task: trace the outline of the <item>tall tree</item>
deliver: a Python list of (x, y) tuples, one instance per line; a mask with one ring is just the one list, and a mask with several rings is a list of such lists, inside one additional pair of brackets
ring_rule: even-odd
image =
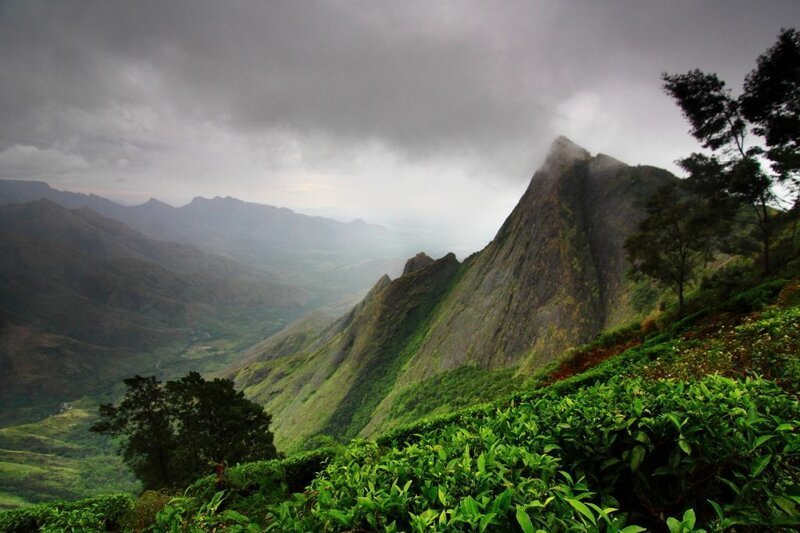
[(273, 443), (273, 435), (269, 430), (271, 416), (264, 411), (262, 407), (246, 399), (243, 393), (235, 390), (232, 381), (224, 379), (205, 380), (195, 371), (179, 380), (167, 382), (166, 387), (169, 403), (173, 406), (176, 423), (176, 435), (179, 442), (191, 442), (191, 446), (181, 446), (179, 459), (183, 470), (195, 474), (201, 473), (213, 464), (229, 463), (275, 457), (277, 452)]
[(624, 244), (634, 274), (642, 274), (654, 280), (664, 287), (674, 291), (678, 299), (678, 316), (683, 314), (686, 290), (695, 277), (698, 270), (710, 257), (713, 250), (714, 220), (702, 203), (697, 198), (681, 192), (676, 185), (669, 185), (658, 190), (649, 200), (646, 207), (647, 215), (639, 224), (638, 232), (627, 238)]
[(731, 215), (738, 212), (740, 206), (748, 206), (749, 214), (743, 221), (754, 223), (757, 236), (761, 244), (762, 268), (765, 274), (771, 271), (770, 250), (775, 229), (774, 212), (771, 206), (775, 199), (772, 186), (774, 178), (763, 169), (759, 157), (762, 152), (760, 146), (747, 146), (748, 122), (743, 114), (740, 101), (732, 97), (724, 82), (714, 74), (707, 74), (697, 69), (684, 74), (662, 76), (666, 92), (675, 99), (692, 126), (691, 133), (711, 154), (694, 153), (678, 163), (689, 173), (689, 184), (698, 192), (702, 193), (720, 213), (725, 212)]
[(757, 66), (746, 78), (741, 102), (743, 114), (754, 126), (754, 132), (763, 137), (767, 156), (780, 182), (795, 193), (792, 206), (794, 226), (790, 246), (795, 254), (797, 250), (798, 217), (800, 212), (800, 34), (794, 29), (782, 29), (775, 44), (757, 59)]
[(153, 377), (136, 377), (124, 380), (128, 390), (119, 405), (105, 404), (99, 408), (100, 420), (89, 429), (95, 432), (108, 434), (121, 438), (121, 451), (126, 462), (147, 489), (171, 488), (184, 485), (210, 472), (213, 465), (271, 458), (277, 456), (269, 426), (272, 418), (258, 405), (246, 399), (242, 393), (235, 390), (230, 380), (216, 379), (208, 383), (196, 371), (181, 379), (162, 384)]

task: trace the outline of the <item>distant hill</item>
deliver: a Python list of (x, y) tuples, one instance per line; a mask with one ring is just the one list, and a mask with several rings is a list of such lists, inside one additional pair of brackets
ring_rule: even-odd
[(267, 341), (261, 345), (261, 355), (251, 353), (246, 367), (233, 370), (237, 384), (274, 414), (277, 442), (292, 447), (318, 432), (347, 437), (370, 435), (391, 426), (393, 404), (401, 392), (441, 373), (467, 367), (489, 370), (514, 369), (519, 373), (531, 373), (548, 364), (567, 349), (586, 342), (602, 331), (643, 315), (654, 303), (634, 298), (635, 286), (626, 280), (623, 241), (643, 215), (643, 201), (659, 187), (677, 178), (665, 171), (651, 167), (631, 167), (605, 155), (593, 156), (564, 138), (556, 139), (542, 168), (535, 173), (524, 196), (488, 246), (459, 264), (451, 254), (436, 261), (421, 253), (409, 260), (402, 276), (395, 280), (383, 277), (356, 308), (333, 325), (319, 330), (315, 342), (305, 337), (294, 354), (288, 354), (284, 344)]
[(100, 214), (120, 221), (152, 238), (192, 244), (206, 251), (227, 256), (254, 267), (268, 271), (289, 283), (307, 288), (313, 297), (324, 304), (368, 288), (385, 272), (400, 273), (402, 259), (413, 250), (409, 243), (412, 238), (360, 220), (344, 223), (322, 217), (302, 215), (285, 208), (247, 202), (228, 197), (205, 198), (197, 197), (185, 206), (176, 208), (154, 199), (138, 206), (124, 206), (101, 197), (57, 190), (43, 182), (16, 180), (0, 180), (0, 205), (46, 199), (69, 208), (87, 207)]
[[(110, 386), (123, 377), (180, 363), (181, 357), (193, 357), (195, 366), (214, 353), (214, 340), (241, 337), (237, 342), (246, 342), (253, 335), (270, 334), (305, 310), (308, 296), (303, 290), (270, 280), (265, 275), (225, 257), (210, 255), (193, 246), (153, 240), (115, 220), (101, 216), (86, 208), (69, 210), (48, 200), (0, 206), (0, 402), (4, 406), (0, 421), (16, 416), (23, 409), (46, 408)], [(189, 348), (198, 344), (208, 345), (192, 352)]]

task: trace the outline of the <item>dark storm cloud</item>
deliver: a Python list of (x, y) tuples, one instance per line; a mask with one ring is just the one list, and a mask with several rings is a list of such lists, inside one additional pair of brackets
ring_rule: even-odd
[[(739, 84), (757, 56), (773, 42), (779, 28), (800, 19), (800, 4), (793, 0), (769, 2), (722, 1), (416, 2), (107, 1), (43, 2), (35, 0), (0, 1), (0, 177), (47, 178), (63, 185), (90, 189), (119, 180), (147, 189), (143, 193), (177, 199), (218, 190), (222, 174), (231, 192), (252, 190), (254, 183), (272, 184), (270, 190), (289, 190), (294, 179), (308, 199), (321, 194), (337, 208), (329, 190), (345, 186), (342, 175), (353, 175), (352, 188), (361, 191), (358, 175), (379, 182), (455, 168), (445, 187), (469, 187), (470, 175), (495, 183), (517, 184), (505, 192), (513, 198), (556, 133), (566, 133), (593, 150), (604, 150), (630, 162), (666, 165), (693, 146), (680, 115), (659, 89), (659, 73), (701, 67)], [(395, 199), (385, 209), (403, 209), (402, 200)], [(318, 198), (305, 204), (323, 207), (324, 201)]]
[(797, 5), (791, 2), (756, 5), (751, 3), (673, 2), (470, 3), (402, 2), (391, 5), (373, 2), (106, 2), (38, 2), (29, 0), (5, 3), (2, 9), (2, 99), (4, 144), (47, 137), (41, 115), (56, 106), (71, 106), (88, 112), (115, 104), (142, 102), (176, 108), (181, 114), (214, 120), (227, 120), (239, 128), (283, 128), (324, 133), (353, 140), (376, 139), (414, 152), (456, 147), (476, 150), (539, 135), (555, 103), (568, 92), (591, 88), (594, 82), (635, 72), (642, 61), (652, 64), (652, 74), (681, 61), (688, 67), (695, 52), (721, 56), (715, 64), (725, 66), (729, 57), (752, 62), (750, 33), (760, 36), (766, 45)]

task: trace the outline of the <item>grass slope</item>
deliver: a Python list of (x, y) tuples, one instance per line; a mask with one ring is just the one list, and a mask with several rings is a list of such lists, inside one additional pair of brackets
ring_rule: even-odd
[(62, 499), (72, 500), (114, 491), (133, 492), (139, 488), (139, 484), (117, 454), (113, 445), (107, 438), (90, 433), (88, 429), (94, 415), (86, 409), (74, 408), (63, 413), (49, 417), (38, 423), (0, 428), (0, 508), (11, 508), (49, 500)]

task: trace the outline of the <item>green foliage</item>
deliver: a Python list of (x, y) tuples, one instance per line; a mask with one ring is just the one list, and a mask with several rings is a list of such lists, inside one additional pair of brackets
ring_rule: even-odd
[(391, 447), (368, 443), (353, 445), (318, 477), (307, 492), (274, 508), (271, 528), (278, 531), (479, 529), (569, 529), (618, 531), (631, 522), (652, 526), (661, 522), (658, 516), (680, 514), (693, 507), (710, 514), (706, 500), (714, 496), (726, 513), (748, 523), (773, 524), (798, 519), (777, 503), (781, 497), (793, 502), (787, 482), (795, 478), (800, 443), (792, 423), (800, 412), (796, 403), (768, 382), (753, 380), (739, 382), (719, 377), (710, 377), (693, 384), (618, 379), (564, 396), (553, 390), (529, 401), (462, 415), (457, 421), (430, 428), (413, 442), (393, 442)]
[[(179, 500), (183, 516), (187, 513), (198, 513), (203, 504), (212, 500), (216, 494), (225, 491), (225, 502), (220, 504), (224, 507), (253, 516), (265, 514), (268, 506), (284, 500), (293, 492), (302, 491), (327, 464), (342, 451), (341, 445), (297, 454), (281, 459), (244, 463), (227, 469), (221, 480), (214, 476), (209, 476), (199, 479), (186, 490), (186, 498)], [(176, 508), (177, 503), (173, 502), (172, 508)]]
[(220, 508), (225, 498), (224, 490), (214, 494), (212, 498), (195, 510), (191, 498), (176, 498), (170, 501), (156, 516), (151, 531), (162, 533), (186, 531), (198, 532), (205, 531), (225, 531), (233, 533), (262, 531), (261, 527), (246, 516), (233, 510)]
[(733, 312), (741, 314), (761, 310), (768, 305), (774, 303), (779, 293), (786, 283), (786, 280), (779, 279), (767, 281), (752, 288), (736, 294), (726, 303), (724, 309)]
[(416, 420), (436, 412), (452, 411), (473, 405), (502, 398), (521, 388), (524, 381), (522, 377), (516, 376), (516, 368), (492, 371), (481, 369), (473, 366), (463, 366), (454, 370), (437, 374), (428, 379), (410, 386), (402, 391), (393, 403), (389, 416), (394, 422), (406, 422)]
[(143, 531), (156, 522), (156, 516), (165, 506), (169, 502), (171, 498), (168, 494), (157, 491), (144, 491), (133, 503), (122, 521), (124, 530), (133, 531)]
[(625, 249), (632, 266), (632, 272), (645, 275), (666, 288), (673, 290), (678, 298), (679, 305), (678, 312), (682, 313), (686, 289), (694, 280), (701, 266), (711, 258), (715, 222), (699, 199), (681, 193), (675, 184), (660, 189), (649, 199), (646, 207), (647, 215), (640, 223), (637, 233), (628, 237), (625, 242)]
[(11, 533), (27, 533), (33, 531), (60, 532), (110, 531), (121, 530), (124, 519), (133, 504), (132, 496), (125, 494), (109, 495), (72, 502), (55, 502), (7, 511), (0, 513), (0, 531)]
[(196, 371), (181, 379), (167, 382), (164, 387), (153, 377), (145, 378), (138, 376), (125, 380), (128, 391), (119, 406), (104, 404), (99, 408), (100, 420), (90, 429), (95, 432), (123, 437), (122, 448), (124, 459), (146, 488), (162, 489), (185, 485), (208, 471), (214, 465), (273, 457), (277, 454), (269, 427), (272, 418), (263, 411), (262, 407), (244, 398), (243, 393), (235, 391), (231, 380), (217, 379), (207, 383)]

